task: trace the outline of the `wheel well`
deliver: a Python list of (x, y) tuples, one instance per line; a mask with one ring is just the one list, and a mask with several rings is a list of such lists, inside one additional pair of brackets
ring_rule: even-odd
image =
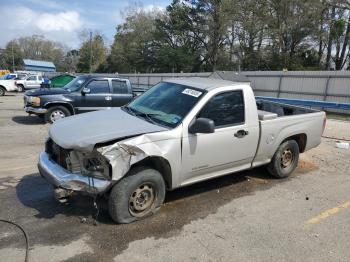
[(0, 85), (0, 88), (4, 89), (6, 92), (6, 88), (4, 86)]
[(62, 106), (68, 109), (72, 115), (74, 114), (74, 110), (73, 110), (72, 106), (66, 103), (50, 103), (44, 106), (48, 109), (54, 106)]
[(17, 84), (15, 85), (24, 87), (24, 85), (22, 84)]
[(287, 138), (282, 142), (284, 142), (288, 140), (295, 140), (298, 144), (300, 153), (303, 153), (305, 150), (306, 145), (307, 141), (307, 135), (303, 133), (301, 134), (299, 134), (291, 136)]
[(158, 171), (162, 175), (166, 185), (167, 190), (172, 188), (172, 177), (171, 168), (169, 162), (165, 159), (161, 157), (155, 156), (150, 156), (148, 157), (133, 165), (132, 165), (130, 169), (135, 167), (138, 166), (146, 166), (154, 169)]

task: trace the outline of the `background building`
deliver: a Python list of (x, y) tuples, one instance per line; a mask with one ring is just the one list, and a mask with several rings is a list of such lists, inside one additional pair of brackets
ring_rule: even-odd
[(48, 61), (43, 61), (27, 59), (23, 59), (24, 69), (24, 70), (28, 71), (32, 71), (51, 72), (56, 72), (56, 68), (55, 66), (52, 62)]

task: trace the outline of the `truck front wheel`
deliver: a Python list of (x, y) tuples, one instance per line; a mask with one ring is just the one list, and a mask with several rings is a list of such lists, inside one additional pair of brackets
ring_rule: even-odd
[(6, 92), (6, 89), (0, 86), (0, 96), (4, 96)]
[(268, 170), (271, 175), (277, 178), (285, 178), (287, 177), (294, 171), (298, 164), (299, 156), (299, 148), (298, 143), (294, 140), (289, 140), (282, 143), (277, 150), (268, 166)]
[(63, 118), (67, 117), (71, 115), (70, 111), (65, 107), (63, 106), (51, 106), (45, 114), (44, 118), (46, 123), (52, 123), (62, 118)]
[(18, 85), (17, 87), (17, 91), (20, 92), (24, 92), (25, 89), (23, 85)]
[(162, 175), (156, 170), (145, 167), (138, 167), (131, 170), (128, 176), (127, 176), (122, 179), (113, 187), (109, 196), (109, 214), (114, 221), (118, 223), (129, 223), (140, 220), (153, 214), (158, 211), (165, 198), (165, 184)]

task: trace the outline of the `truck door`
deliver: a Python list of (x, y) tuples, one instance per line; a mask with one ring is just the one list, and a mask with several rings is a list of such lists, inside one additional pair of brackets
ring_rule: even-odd
[(127, 81), (124, 80), (112, 79), (112, 106), (115, 107), (119, 107), (124, 105), (131, 101), (133, 98), (131, 87), (131, 86), (128, 85)]
[(25, 88), (27, 89), (31, 89), (36, 88), (37, 78), (37, 76), (33, 75), (31, 76), (29, 76), (25, 81)]
[(106, 109), (110, 108), (112, 104), (112, 99), (109, 84), (107, 79), (99, 80), (94, 79), (85, 85), (81, 93), (76, 99), (75, 105), (78, 112), (86, 112), (95, 110)]
[(182, 169), (183, 176), (181, 180), (183, 184), (187, 184), (208, 178), (217, 176), (223, 173), (228, 173), (251, 167), (249, 166), (254, 157), (258, 143), (259, 133), (259, 128), (257, 120), (253, 126), (246, 117), (246, 108), (244, 102), (243, 90), (236, 90), (232, 91), (228, 91), (214, 95), (202, 108), (195, 118), (208, 118), (213, 120), (215, 124), (215, 132), (207, 134), (194, 134), (188, 133), (188, 129), (184, 130), (183, 142)]
[(37, 76), (36, 81), (34, 85), (34, 88), (40, 88), (41, 84), (43, 81), (43, 80), (42, 76)]

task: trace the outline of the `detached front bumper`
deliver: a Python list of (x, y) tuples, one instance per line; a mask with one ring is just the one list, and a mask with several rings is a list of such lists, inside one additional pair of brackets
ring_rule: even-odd
[(52, 184), (60, 188), (68, 190), (91, 194), (95, 195), (104, 193), (111, 185), (111, 181), (81, 175), (72, 173), (63, 168), (56, 163), (50, 160), (46, 152), (42, 152), (39, 157), (38, 169), (41, 175), (45, 178)]
[(38, 114), (44, 114), (48, 111), (47, 110), (46, 108), (39, 108), (27, 106), (24, 107), (24, 108), (27, 113)]

